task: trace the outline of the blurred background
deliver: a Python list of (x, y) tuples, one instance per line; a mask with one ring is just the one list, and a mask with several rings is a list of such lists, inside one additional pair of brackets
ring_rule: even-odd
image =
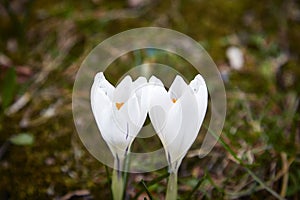
[[(47, 1), (43, 0), (0, 0), (0, 173), (0, 199), (107, 199), (111, 197), (109, 176), (112, 172), (90, 155), (82, 144), (76, 132), (72, 116), (71, 101), (72, 89), (76, 74), (83, 60), (94, 47), (102, 41), (115, 34), (133, 28), (148, 26), (156, 26), (174, 29), (190, 36), (204, 47), (218, 66), (225, 84), (227, 95), (227, 116), (220, 142), (206, 158), (198, 159), (196, 148), (192, 149), (184, 160), (179, 172), (179, 199), (300, 199), (300, 103), (299, 99), (300, 87), (300, 44), (299, 40), (300, 24), (300, 2), (296, 0), (266, 0), (262, 1), (242, 0), (126, 0)], [(192, 79), (196, 72), (178, 57), (158, 51), (154, 52), (141, 50), (130, 53), (114, 62), (117, 67), (110, 67), (108, 78), (114, 85), (125, 71), (138, 64), (149, 62), (158, 62), (173, 66), (183, 74)], [(166, 188), (167, 168), (150, 173), (138, 174), (129, 174), (126, 195), (126, 199), (149, 199), (148, 190), (154, 199), (163, 199)], [(210, 122), (206, 119), (204, 125)], [(147, 186), (143, 186), (142, 179)]]

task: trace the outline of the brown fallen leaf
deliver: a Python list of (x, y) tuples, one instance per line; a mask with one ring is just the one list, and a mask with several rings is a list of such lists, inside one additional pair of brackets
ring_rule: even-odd
[(87, 197), (87, 199), (93, 199), (91, 195), (89, 190), (84, 189), (82, 190), (78, 190), (67, 193), (67, 194), (60, 198), (60, 200), (69, 200), (74, 197)]

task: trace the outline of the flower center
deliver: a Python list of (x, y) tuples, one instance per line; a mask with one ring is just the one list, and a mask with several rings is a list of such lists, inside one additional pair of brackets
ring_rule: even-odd
[(120, 110), (120, 109), (124, 104), (124, 102), (118, 103), (119, 102), (115, 103), (118, 110)]
[(176, 103), (177, 99), (176, 98), (172, 98), (172, 102), (175, 103)]

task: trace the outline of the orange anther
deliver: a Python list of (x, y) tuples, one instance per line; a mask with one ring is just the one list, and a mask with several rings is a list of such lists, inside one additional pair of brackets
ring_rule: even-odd
[(116, 106), (119, 111), (120, 109), (124, 104), (123, 102), (122, 102), (120, 103), (116, 103)]

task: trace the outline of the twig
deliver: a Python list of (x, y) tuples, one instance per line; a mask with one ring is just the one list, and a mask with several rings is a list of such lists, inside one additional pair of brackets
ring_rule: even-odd
[(289, 173), (288, 174), (289, 165), (287, 160), (287, 156), (286, 153), (282, 152), (281, 155), (283, 167), (283, 171), (287, 172), (285, 173), (284, 174), (282, 184), (281, 193), (280, 191), (280, 196), (284, 198), (286, 195), (288, 183), (288, 179)]
[(147, 194), (150, 199), (151, 200), (153, 200), (153, 198), (145, 183), (143, 179), (142, 179), (140, 183), (142, 184)]
[[(148, 187), (149, 187), (168, 177), (169, 175), (169, 173), (166, 173), (162, 175), (152, 180), (153, 181), (148, 182)], [(139, 190), (141, 191), (137, 192), (133, 199), (137, 199), (138, 198), (141, 193), (142, 195), (143, 190)]]
[(148, 186), (153, 186), (151, 185), (155, 184), (160, 181), (169, 176), (169, 173), (166, 173), (154, 179), (148, 183)]

